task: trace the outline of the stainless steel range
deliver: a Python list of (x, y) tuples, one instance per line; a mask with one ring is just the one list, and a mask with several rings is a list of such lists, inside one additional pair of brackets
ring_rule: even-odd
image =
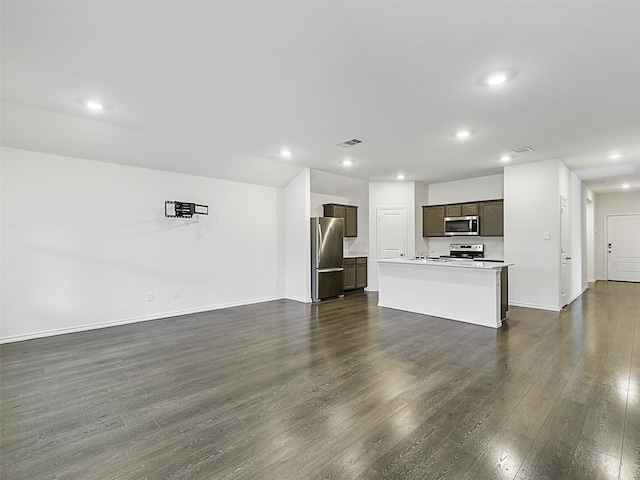
[(443, 256), (440, 258), (463, 259), (477, 259), (484, 258), (484, 244), (450, 244), (449, 256)]

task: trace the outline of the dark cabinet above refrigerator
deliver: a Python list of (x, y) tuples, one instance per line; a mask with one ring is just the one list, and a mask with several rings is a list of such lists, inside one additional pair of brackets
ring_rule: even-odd
[(357, 237), (358, 233), (357, 206), (338, 204), (331, 203), (323, 205), (323, 213), (325, 217), (329, 217), (342, 218), (345, 223), (344, 227), (345, 237)]

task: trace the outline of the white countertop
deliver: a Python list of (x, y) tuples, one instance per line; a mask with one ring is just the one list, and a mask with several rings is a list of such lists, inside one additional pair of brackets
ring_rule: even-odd
[(453, 268), (459, 268), (493, 270), (499, 270), (505, 267), (514, 265), (513, 263), (497, 262), (487, 262), (468, 260), (442, 260), (434, 258), (432, 259), (381, 259), (377, 261), (380, 263), (387, 263), (407, 265), (433, 266)]
[(351, 253), (347, 254), (345, 254), (344, 253), (343, 258), (358, 258), (367, 257), (369, 256), (365, 253)]

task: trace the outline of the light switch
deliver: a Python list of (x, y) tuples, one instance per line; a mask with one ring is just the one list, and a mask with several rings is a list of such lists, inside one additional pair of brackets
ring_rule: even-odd
[(550, 238), (550, 232), (544, 232), (544, 237), (543, 235), (544, 240), (549, 240)]

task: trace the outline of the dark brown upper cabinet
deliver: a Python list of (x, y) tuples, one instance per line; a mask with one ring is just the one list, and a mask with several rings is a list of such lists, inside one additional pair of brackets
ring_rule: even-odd
[(455, 204), (445, 205), (445, 216), (448, 217), (473, 216), (478, 216), (479, 207), (477, 202), (473, 203)]
[(480, 226), (480, 236), (503, 236), (503, 199), (495, 200), (466, 203), (427, 206), (423, 206), (423, 237), (444, 237), (444, 217), (470, 216), (479, 216)]
[(460, 204), (452, 204), (450, 205), (445, 205), (445, 217), (458, 217), (462, 216), (462, 205)]
[(475, 216), (479, 215), (479, 204), (477, 203), (465, 203), (467, 204), (462, 204), (462, 216)]
[(439, 237), (444, 236), (444, 229), (445, 207), (443, 204), (438, 206), (423, 206), (423, 237)]
[(491, 201), (479, 202), (480, 232), (480, 236), (504, 236), (504, 222), (503, 215), (504, 207), (503, 200), (495, 200)]
[(323, 213), (325, 217), (330, 217), (343, 218), (344, 222), (344, 237), (358, 237), (357, 206), (334, 204), (323, 204)]

